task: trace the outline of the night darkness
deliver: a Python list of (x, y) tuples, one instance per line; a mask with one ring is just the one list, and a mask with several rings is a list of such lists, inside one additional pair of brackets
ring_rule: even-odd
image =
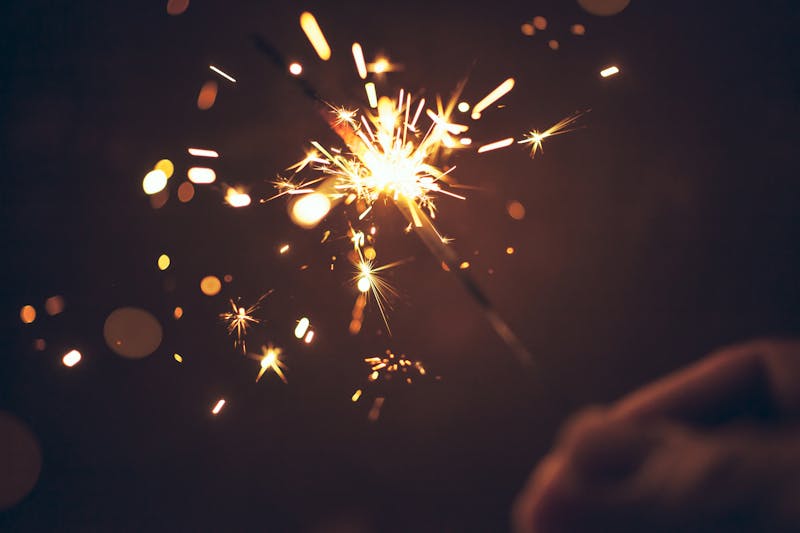
[[(42, 473), (28, 497), (0, 515), (0, 529), (15, 531), (261, 530), (266, 531), (507, 531), (511, 501), (568, 416), (585, 405), (607, 402), (722, 345), (760, 336), (800, 334), (800, 174), (797, 167), (800, 114), (799, 8), (794, 0), (752, 2), (634, 1), (616, 17), (593, 17), (573, 1), (491, 2), (473, 6), (433, 0), (397, 2), (216, 2), (194, 0), (183, 15), (169, 16), (163, 2), (20, 2), (5, 8), (0, 24), (4, 258), (0, 408), (27, 424), (41, 447)], [(453, 157), (468, 200), (440, 198), (437, 224), (470, 266), (470, 272), (535, 357), (530, 368), (519, 364), (454, 277), (443, 270), (390, 206), (375, 207), (381, 230), (379, 260), (414, 259), (386, 274), (399, 293), (390, 316), (391, 338), (375, 309), (368, 308), (362, 333), (347, 333), (354, 296), (342, 242), (320, 244), (322, 229), (347, 227), (336, 211), (315, 231), (295, 227), (281, 201), (233, 210), (215, 189), (199, 186), (191, 203), (179, 202), (174, 192), (194, 162), (186, 147), (210, 147), (223, 154), (216, 166), (220, 181), (250, 186), (253, 199), (270, 196), (269, 180), (302, 157), (311, 138), (330, 146), (338, 141), (296, 84), (253, 44), (255, 35), (268, 40), (287, 58), (304, 64), (304, 77), (330, 102), (361, 106), (365, 97), (349, 51), (353, 40), (361, 42), (369, 59), (380, 51), (405, 67), (377, 85), (391, 94), (401, 87), (446, 97), (460, 80), (469, 77), (462, 99), (474, 103), (510, 75), (517, 85), (475, 128), (475, 141), (487, 142), (549, 125), (576, 111), (587, 111), (575, 132), (549, 139), (534, 160), (521, 145), (486, 154), (458, 153)], [(251, 302), (272, 288), (248, 344), (277, 343), (286, 351), (288, 385), (269, 374), (255, 384), (259, 364), (238, 354), (218, 317), (232, 297)], [(121, 306), (138, 306), (154, 314), (165, 329), (162, 344), (150, 357), (132, 361), (113, 354), (102, 337), (105, 317)], [(432, 378), (379, 391), (387, 398), (377, 422), (367, 420), (372, 399), (349, 400), (369, 372), (362, 358), (389, 349), (423, 361)], [(167, 205), (155, 210), (142, 190), (142, 177), (163, 157), (176, 163)], [(316, 14), (334, 53), (327, 63), (318, 59), (296, 22), (304, 9)], [(207, 112), (196, 109), (197, 92), (208, 79), (219, 82), (217, 101)], [(230, 274), (233, 279), (213, 298), (199, 292), (200, 278)], [(309, 316), (317, 338), (308, 346), (291, 333), (300, 316)], [(547, 18), (547, 29), (525, 37), (519, 26), (538, 14)], [(42, 304), (54, 294), (64, 297), (65, 311), (49, 317)], [(84, 355), (80, 365), (66, 369), (60, 357), (74, 347)], [(505, 209), (512, 199), (525, 205), (525, 219), (515, 221)], [(32, 325), (20, 322), (20, 308), (30, 303), (39, 313)], [(208, 69), (210, 63), (224, 68), (239, 80), (228, 84)], [(602, 80), (598, 71), (611, 64), (620, 66), (620, 75)], [(173, 262), (160, 272), (155, 260), (166, 252)], [(228, 401), (218, 417), (209, 412), (219, 397)], [(586, 36), (569, 33), (575, 23), (586, 25)], [(180, 321), (172, 317), (175, 305), (186, 311)]]

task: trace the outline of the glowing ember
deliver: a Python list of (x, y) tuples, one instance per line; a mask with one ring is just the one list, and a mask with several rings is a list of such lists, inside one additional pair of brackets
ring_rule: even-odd
[(71, 368), (78, 364), (82, 358), (82, 354), (77, 350), (73, 349), (67, 353), (62, 357), (62, 363), (66, 366)]

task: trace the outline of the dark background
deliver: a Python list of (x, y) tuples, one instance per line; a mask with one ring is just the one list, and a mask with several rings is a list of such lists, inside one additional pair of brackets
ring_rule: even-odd
[[(21, 2), (3, 8), (0, 94), (2, 123), (3, 330), (0, 407), (28, 423), (42, 446), (43, 470), (33, 493), (0, 518), (0, 527), (18, 530), (157, 530), (450, 531), (506, 529), (512, 498), (569, 414), (582, 406), (613, 399), (724, 344), (762, 335), (792, 335), (800, 330), (798, 125), (800, 118), (796, 2), (651, 2), (636, 0), (615, 18), (592, 17), (573, 2), (490, 2), (475, 6), (435, 1), (375, 4), (367, 2), (196, 2), (182, 16), (167, 16), (164, 2), (104, 3)], [(281, 202), (235, 210), (224, 205), (219, 190), (206, 186), (187, 204), (178, 203), (174, 191), (192, 162), (184, 149), (195, 144), (220, 150), (219, 179), (251, 186), (254, 198), (270, 195), (268, 180), (301, 157), (310, 138), (334, 145), (336, 140), (291, 80), (253, 47), (252, 36), (259, 33), (305, 67), (305, 75), (332, 102), (357, 105), (363, 100), (348, 48), (361, 41), (369, 58), (381, 50), (406, 67), (378, 86), (392, 95), (399, 87), (445, 95), (467, 74), (470, 78), (463, 98), (473, 103), (508, 76), (517, 78), (516, 89), (475, 124), (474, 139), (481, 143), (549, 125), (574, 111), (590, 109), (577, 132), (549, 140), (534, 161), (519, 146), (486, 155), (457, 154), (458, 181), (473, 187), (466, 202), (441, 198), (438, 224), (472, 265), (470, 270), (536, 357), (532, 368), (519, 366), (454, 279), (442, 270), (388, 206), (377, 210), (379, 262), (415, 258), (388, 275), (401, 294), (390, 317), (394, 336), (388, 340), (373, 307), (359, 337), (346, 333), (354, 294), (344, 258), (331, 273), (328, 259), (346, 249), (344, 240), (319, 245), (322, 228), (341, 230), (346, 221), (335, 211), (319, 229), (306, 232), (291, 225)], [(259, 364), (237, 354), (216, 317), (231, 296), (251, 300), (275, 287), (261, 314), (268, 322), (249, 337), (251, 348), (272, 340), (286, 349), (289, 385), (270, 375), (254, 384)], [(141, 361), (123, 360), (105, 346), (101, 329), (108, 312), (128, 304), (153, 311), (165, 328), (164, 342), (155, 354)], [(349, 400), (369, 372), (360, 359), (388, 348), (420, 360), (442, 380), (368, 391), (359, 404)], [(141, 177), (163, 156), (177, 164), (167, 205), (155, 211), (141, 189)], [(330, 62), (318, 61), (299, 28), (297, 17), (305, 8), (315, 13), (334, 51)], [(211, 111), (196, 110), (196, 91), (208, 79), (218, 79), (221, 91)], [(200, 294), (198, 280), (208, 274), (235, 278), (216, 298)], [(310, 316), (318, 337), (310, 347), (290, 335), (296, 318)], [(525, 38), (518, 26), (538, 14), (548, 18), (548, 30)], [(48, 318), (40, 304), (54, 294), (64, 295), (66, 312)], [(61, 354), (76, 346), (85, 357), (73, 370), (61, 366)], [(370, 424), (367, 413), (375, 394), (387, 397), (380, 419)], [(35, 324), (22, 325), (18, 309), (31, 302), (40, 312)], [(516, 222), (505, 212), (510, 199), (524, 203), (528, 216)], [(213, 62), (240, 80), (230, 85), (207, 70)], [(597, 72), (609, 64), (620, 65), (621, 75), (602, 81)], [(154, 266), (163, 251), (174, 261), (166, 273)], [(220, 396), (229, 403), (217, 418), (208, 412)], [(568, 33), (574, 22), (587, 26), (583, 38)], [(187, 310), (180, 322), (170, 316), (176, 304)], [(286, 258), (275, 252), (283, 241), (293, 245)], [(31, 347), (40, 336), (48, 342), (43, 353)], [(562, 45), (554, 53), (546, 44), (553, 37)]]

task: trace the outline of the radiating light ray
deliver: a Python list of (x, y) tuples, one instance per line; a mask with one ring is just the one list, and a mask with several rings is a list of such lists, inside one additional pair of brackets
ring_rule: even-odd
[(237, 80), (217, 67), (213, 65), (209, 65), (210, 70), (218, 74), (224, 78), (236, 84)]
[(510, 137), (505, 139), (504, 139), (480, 146), (477, 151), (479, 153), (483, 153), (507, 147), (514, 143), (514, 139)]
[(585, 113), (578, 112), (561, 120), (547, 129), (541, 132), (537, 130), (532, 130), (525, 135), (521, 141), (518, 141), (519, 144), (527, 144), (531, 145), (531, 158), (535, 157), (537, 151), (543, 151), (542, 143), (546, 138), (574, 131), (574, 128), (567, 129), (573, 124)]
[(317, 54), (323, 61), (329, 60), (331, 56), (331, 50), (319, 25), (314, 15), (309, 12), (303, 12), (300, 17), (300, 26)]
[(471, 118), (475, 120), (479, 119), (483, 111), (514, 88), (515, 82), (514, 78), (508, 78), (488, 94), (476, 104), (473, 106), (472, 111)]
[(188, 148), (187, 150), (189, 154), (197, 157), (214, 158), (218, 158), (219, 154), (217, 151), (208, 149), (194, 148)]
[(361, 79), (366, 79), (367, 75), (367, 69), (361, 45), (358, 43), (353, 43), (352, 48), (352, 52), (358, 74)]
[(255, 382), (259, 382), (261, 378), (267, 371), (273, 371), (286, 385), (288, 382), (282, 370), (286, 370), (286, 366), (281, 359), (282, 350), (270, 344), (266, 346), (262, 346), (260, 354), (254, 354), (250, 356), (260, 361), (260, 369)]

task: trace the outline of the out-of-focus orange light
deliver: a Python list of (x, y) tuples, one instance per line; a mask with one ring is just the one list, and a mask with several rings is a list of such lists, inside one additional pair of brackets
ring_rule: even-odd
[(581, 36), (585, 35), (586, 31), (585, 25), (581, 24), (575, 24), (571, 26), (571, 31), (574, 35)]
[(536, 16), (533, 20), (533, 26), (538, 30), (542, 31), (546, 30), (548, 23), (546, 18), (542, 16)]
[(177, 193), (178, 198), (180, 202), (185, 203), (189, 202), (193, 197), (195, 193), (195, 189), (191, 182), (182, 182), (178, 188)]
[(362, 391), (363, 390), (359, 389), (355, 391), (351, 398), (352, 402), (357, 402), (361, 396), (362, 395)]
[(221, 290), (221, 281), (215, 276), (206, 276), (201, 280), (200, 287), (202, 293), (208, 296), (214, 296), (218, 294)]
[(69, 367), (73, 367), (81, 361), (82, 357), (81, 353), (77, 350), (73, 349), (65, 354), (62, 358), (62, 362), (65, 366)]
[(511, 255), (515, 253), (515, 249), (514, 248), (509, 246), (508, 248), (507, 246), (506, 253), (509, 255)]
[(193, 167), (189, 169), (187, 174), (190, 181), (196, 184), (206, 184), (213, 183), (216, 179), (216, 174), (214, 170), (206, 167)]
[(55, 295), (46, 299), (44, 304), (45, 310), (49, 316), (54, 316), (59, 314), (64, 311), (65, 306), (65, 302), (63, 297), (59, 295)]
[(190, 0), (168, 0), (166, 9), (168, 14), (175, 16), (179, 15), (185, 12), (189, 6)]
[(370, 261), (375, 259), (377, 255), (375, 248), (371, 246), (369, 246), (364, 249), (364, 255), (365, 259), (370, 260)]
[(176, 320), (177, 320), (181, 319), (184, 313), (182, 307), (178, 306), (174, 308), (173, 315)]
[(46, 347), (46, 342), (43, 338), (39, 338), (34, 340), (33, 346), (35, 350), (40, 351), (44, 351)]
[(387, 72), (391, 68), (391, 64), (387, 59), (383, 58), (379, 58), (372, 64), (372, 71), (377, 74), (381, 74)]
[(521, 33), (526, 36), (533, 36), (535, 33), (535, 29), (533, 25), (529, 23), (525, 23), (521, 25), (520, 30), (521, 28)]
[(290, 216), (296, 224), (307, 229), (314, 227), (327, 215), (332, 206), (329, 198), (324, 194), (315, 192), (303, 196), (297, 199), (292, 205), (290, 209)]
[(227, 203), (233, 207), (244, 207), (250, 205), (251, 201), (251, 197), (247, 193), (241, 192), (231, 187), (227, 191), (225, 199)]
[(279, 253), (282, 255), (288, 252), (290, 248), (290, 245), (288, 244), (283, 244), (279, 249)]
[(36, 317), (36, 311), (34, 307), (30, 305), (26, 305), (21, 308), (20, 313), (20, 317), (23, 323), (29, 324), (35, 321)]
[(208, 81), (203, 84), (198, 94), (196, 105), (201, 110), (207, 110), (214, 106), (218, 92), (218, 86), (217, 82), (212, 80), (213, 81)]
[(459, 266), (460, 269), (463, 270), (469, 269), (470, 265), (470, 263), (466, 261), (463, 261)]
[(156, 169), (147, 173), (143, 179), (142, 184), (143, 189), (146, 194), (151, 195), (158, 193), (166, 187), (168, 178), (164, 172)]
[(551, 40), (548, 42), (548, 46), (554, 51), (559, 49), (560, 47), (560, 45), (558, 41), (556, 40)]
[(526, 211), (522, 203), (518, 201), (512, 201), (507, 204), (507, 211), (510, 217), (516, 220), (522, 220), (525, 216)]

